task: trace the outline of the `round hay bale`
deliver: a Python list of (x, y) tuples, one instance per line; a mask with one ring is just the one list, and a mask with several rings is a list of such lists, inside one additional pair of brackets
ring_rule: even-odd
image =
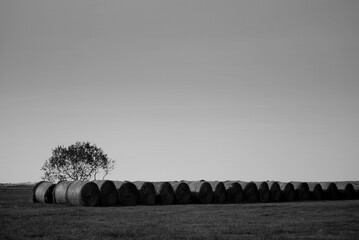
[(243, 193), (242, 188), (240, 184), (236, 182), (235, 182), (228, 181), (224, 183), (224, 185), (226, 189), (226, 201), (229, 203), (237, 203), (241, 202), (243, 197)]
[(91, 182), (93, 182), (97, 185), (100, 191), (100, 204), (103, 206), (110, 206), (115, 205), (118, 201), (117, 196), (117, 192), (115, 184), (114, 185), (113, 181), (107, 180), (95, 180)]
[(34, 202), (49, 203), (53, 203), (53, 199), (52, 195), (55, 184), (46, 181), (42, 181), (40, 182), (34, 186), (33, 191), (33, 200)]
[(136, 181), (138, 182), (134, 182), (134, 183), (138, 190), (139, 194), (139, 203), (145, 205), (154, 205), (155, 203), (155, 189), (153, 183), (149, 182)]
[(69, 186), (72, 182), (73, 181), (66, 181), (62, 180), (57, 183), (53, 191), (53, 195), (54, 203), (61, 204), (66, 204), (67, 202), (67, 198), (66, 196), (67, 190)]
[(170, 182), (170, 183), (173, 188), (175, 195), (175, 202), (178, 204), (188, 204), (192, 202), (191, 196), (191, 192), (187, 183), (183, 182)]
[(269, 182), (268, 187), (269, 185), (270, 200), (276, 202), (281, 201), (282, 197), (282, 194), (279, 183), (277, 182)]
[(353, 186), (354, 190), (354, 198), (352, 199), (359, 199), (359, 181), (352, 181), (349, 183)]
[(215, 181), (211, 181), (207, 182), (211, 185), (213, 192), (213, 203), (215, 203), (222, 204), (226, 202), (226, 190), (223, 182)]
[(352, 186), (353, 185), (355, 195), (354, 193), (354, 199), (359, 199), (359, 181), (351, 181)]
[(258, 201), (259, 196), (259, 192), (257, 187), (255, 183), (253, 182), (249, 182), (244, 185), (244, 188), (242, 185), (243, 191), (243, 199), (246, 203), (247, 202), (253, 203)]
[(154, 182), (153, 184), (155, 188), (155, 200), (157, 204), (169, 205), (174, 204), (175, 200), (175, 194), (173, 189), (170, 183), (168, 182)]
[(335, 183), (331, 182), (329, 183), (327, 183), (321, 184), (325, 186), (322, 186), (325, 194), (325, 198), (328, 200), (339, 200), (340, 196), (339, 190), (338, 189)]
[(289, 183), (279, 183), (282, 192), (283, 200), (286, 201), (295, 201), (296, 199), (296, 195), (294, 187), (292, 183), (288, 182)]
[(308, 183), (310, 194), (310, 199), (315, 200), (323, 200), (324, 198), (324, 193), (322, 188), (320, 184), (318, 183), (310, 183), (309, 185)]
[(355, 189), (353, 183), (345, 181), (341, 181), (343, 182), (335, 182), (336, 185), (338, 189), (339, 193), (340, 200), (341, 199), (346, 200), (355, 199)]
[(121, 182), (123, 181), (114, 181), (117, 191), (118, 201), (121, 205), (126, 206), (132, 206), (136, 205), (139, 201), (139, 194), (137, 188), (132, 182), (127, 181)]
[(204, 181), (192, 181), (194, 182), (189, 182), (188, 185), (190, 189), (192, 198), (192, 201), (195, 203), (205, 204), (209, 204), (212, 202), (213, 196), (213, 191), (211, 186), (208, 182)]
[(99, 204), (100, 200), (100, 192), (98, 187), (94, 182), (82, 181), (73, 181), (69, 186), (67, 190), (67, 195), (66, 193), (68, 203), (72, 205), (81, 206), (95, 206)]
[(259, 196), (259, 200), (262, 202), (268, 202), (270, 199), (270, 193), (268, 184), (265, 182), (256, 182), (256, 185), (258, 189)]
[(36, 198), (36, 193), (35, 195), (37, 187), (44, 182), (46, 181), (39, 181), (41, 182), (37, 182), (32, 189), (32, 198), (33, 202), (38, 202), (38, 200)]
[(296, 192), (297, 198), (298, 200), (303, 201), (310, 200), (310, 196), (309, 187), (307, 183), (305, 182), (294, 182), (293, 185)]
[(355, 191), (353, 185), (354, 184), (349, 183), (348, 182), (345, 186), (344, 190), (342, 190), (342, 198), (346, 200), (350, 200), (355, 199)]

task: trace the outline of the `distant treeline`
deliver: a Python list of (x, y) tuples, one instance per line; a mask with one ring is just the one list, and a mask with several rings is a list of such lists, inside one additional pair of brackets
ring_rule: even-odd
[(22, 183), (18, 184), (6, 183), (1, 183), (0, 186), (0, 190), (4, 191), (7, 190), (23, 190), (32, 189), (34, 187), (35, 183)]

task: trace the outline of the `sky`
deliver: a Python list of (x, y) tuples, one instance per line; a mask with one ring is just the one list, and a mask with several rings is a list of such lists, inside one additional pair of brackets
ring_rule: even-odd
[(185, 180), (302, 181), (330, 181), (359, 180), (359, 2), (355, 0), (336, 0), (204, 1), (153, 1), (38, 0), (26, 1), (0, 1), (0, 182), (16, 182), (39, 181), (44, 174), (40, 169), (57, 145), (67, 146), (79, 141), (89, 141), (103, 149), (117, 164), (107, 179), (159, 181)]

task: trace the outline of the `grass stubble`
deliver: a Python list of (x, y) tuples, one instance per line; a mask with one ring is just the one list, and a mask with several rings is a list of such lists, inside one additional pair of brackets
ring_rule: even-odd
[(52, 204), (32, 203), (31, 189), (0, 191), (0, 239), (62, 239), (66, 240), (75, 239), (359, 239), (359, 200), (339, 201), (318, 201), (242, 204), (177, 205), (95, 207), (82, 207)]

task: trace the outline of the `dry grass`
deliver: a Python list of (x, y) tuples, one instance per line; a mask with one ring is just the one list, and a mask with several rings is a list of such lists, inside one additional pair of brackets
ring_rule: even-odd
[(177, 239), (207, 239), (211, 240), (220, 239), (232, 240), (239, 239), (358, 239), (359, 233), (359, 201), (355, 200), (345, 201), (319, 201), (268, 203), (244, 204), (181, 205), (159, 206), (113, 207), (100, 207), (90, 208), (52, 204), (32, 203), (31, 190), (0, 191), (0, 239), (43, 239), (56, 240), (63, 239), (67, 240), (82, 239), (90, 240), (105, 239), (109, 240), (116, 239), (154, 239), (158, 240)]

